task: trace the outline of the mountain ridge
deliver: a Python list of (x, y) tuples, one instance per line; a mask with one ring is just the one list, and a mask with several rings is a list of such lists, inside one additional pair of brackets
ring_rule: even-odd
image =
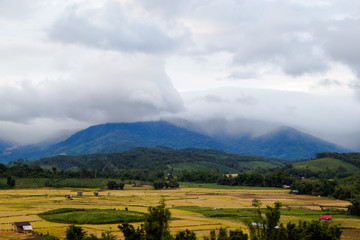
[(72, 135), (65, 140), (49, 146), (43, 149), (35, 146), (27, 146), (14, 149), (10, 155), (0, 157), (0, 161), (4, 162), (18, 160), (15, 158), (22, 158), (31, 160), (63, 154), (76, 155), (98, 153), (121, 152), (136, 147), (150, 147), (161, 146), (176, 149), (194, 148), (205, 149), (216, 149), (230, 153), (289, 159), (307, 159), (319, 152), (345, 152), (350, 150), (299, 131), (290, 127), (281, 127), (263, 135), (253, 138), (246, 136), (239, 136), (236, 141), (234, 138), (214, 137), (190, 130), (165, 121), (153, 121), (151, 122), (119, 123), (110, 123), (95, 125), (77, 132)]

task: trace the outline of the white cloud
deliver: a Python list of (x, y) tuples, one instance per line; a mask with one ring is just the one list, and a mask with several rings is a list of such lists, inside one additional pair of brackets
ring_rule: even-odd
[[(0, 121), (4, 127), (0, 127), (0, 135), (7, 136), (14, 132), (14, 139), (22, 140), (21, 131), (26, 135), (26, 142), (45, 137), (46, 131), (39, 131), (41, 125), (54, 134), (61, 129), (72, 129), (97, 123), (158, 119), (164, 117), (181, 117), (189, 120), (207, 122), (207, 128), (213, 129), (225, 123), (228, 132), (260, 132), (279, 125), (289, 125), (334, 139), (338, 136), (360, 130), (359, 95), (360, 54), (357, 42), (360, 37), (360, 4), (356, 1), (324, 0), (306, 1), (264, 0), (254, 1), (220, 0), (180, 1), (156, 0), (117, 0), (89, 1), (79, 0), (37, 1), (33, 2), (1, 0), (0, 6)], [(236, 121), (241, 121), (243, 128), (236, 130)], [(28, 133), (37, 128), (40, 137)]]
[(135, 15), (133, 6), (128, 4), (123, 4), (113, 1), (107, 1), (102, 8), (84, 8), (83, 5), (74, 5), (67, 8), (54, 24), (49, 31), (49, 35), (52, 40), (61, 42), (67, 44), (78, 44), (100, 49), (111, 50), (126, 52), (143, 52), (154, 53), (171, 51), (177, 46), (181, 44), (182, 39), (185, 38), (184, 33), (173, 36), (168, 29), (162, 29), (162, 26), (152, 19), (146, 16), (140, 16)]

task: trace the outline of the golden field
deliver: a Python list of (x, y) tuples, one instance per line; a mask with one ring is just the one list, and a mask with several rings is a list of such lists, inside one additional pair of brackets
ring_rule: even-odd
[[(80, 208), (123, 209), (127, 208), (134, 211), (147, 212), (147, 207), (157, 205), (163, 196), (167, 206), (175, 219), (170, 221), (170, 231), (175, 232), (180, 230), (189, 229), (195, 231), (198, 236), (208, 235), (210, 230), (222, 227), (227, 227), (231, 229), (242, 227), (246, 229), (241, 221), (236, 221), (231, 219), (209, 218), (202, 214), (175, 208), (181, 206), (192, 206), (216, 208), (251, 208), (253, 198), (263, 202), (263, 207), (271, 205), (276, 201), (282, 202), (285, 207), (291, 209), (298, 209), (319, 210), (325, 208), (345, 209), (349, 202), (340, 200), (302, 195), (290, 195), (288, 190), (249, 188), (241, 189), (237, 188), (231, 189), (185, 188), (173, 190), (153, 190), (148, 185), (135, 189), (127, 185), (125, 190), (111, 190), (111, 195), (108, 196), (108, 191), (100, 191), (98, 197), (93, 196), (94, 189), (63, 189), (47, 188), (0, 190), (0, 222), (1, 230), (0, 239), (23, 239), (25, 234), (16, 234), (9, 232), (5, 232), (8, 222), (30, 221), (35, 231), (43, 233), (48, 232), (61, 238), (65, 238), (65, 230), (68, 224), (48, 222), (40, 218), (37, 214), (46, 211), (61, 208)], [(345, 218), (334, 218), (333, 223), (338, 224), (345, 228), (354, 228), (345, 231), (342, 239), (359, 239), (360, 227), (360, 218), (353, 217)], [(81, 225), (87, 232), (100, 236), (102, 231), (111, 231), (120, 238), (121, 232), (117, 229), (118, 224), (105, 224), (103, 225)], [(301, 219), (309, 219), (297, 216), (282, 215), (281, 222), (296, 222)], [(73, 200), (65, 198), (66, 193), (73, 195)], [(76, 196), (78, 191), (83, 191), (83, 196)]]

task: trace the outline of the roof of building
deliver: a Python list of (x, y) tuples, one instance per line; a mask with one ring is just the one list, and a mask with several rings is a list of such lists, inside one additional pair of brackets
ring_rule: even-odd
[(26, 221), (22, 222), (14, 222), (14, 226), (15, 225), (18, 227), (27, 226), (31, 226), (30, 222)]
[(330, 215), (320, 215), (320, 219), (332, 219), (332, 216)]

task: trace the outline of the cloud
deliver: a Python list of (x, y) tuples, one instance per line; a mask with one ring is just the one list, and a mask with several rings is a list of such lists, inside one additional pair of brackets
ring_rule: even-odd
[[(16, 85), (3, 87), (0, 90), (1, 102), (5, 103), (0, 106), (0, 120), (4, 121), (25, 122), (38, 118), (52, 118), (56, 119), (69, 118), (79, 121), (90, 122), (130, 121), (141, 120), (148, 118), (155, 118), (163, 112), (173, 113), (182, 109), (182, 101), (177, 92), (172, 86), (167, 76), (162, 69), (162, 62), (154, 58), (143, 55), (132, 58), (115, 53), (105, 55), (101, 53), (93, 52), (92, 55), (88, 53), (78, 69), (74, 68), (68, 79), (53, 79), (35, 82), (27, 80), (21, 81)], [(141, 67), (141, 72), (136, 70)]]
[(236, 72), (232, 72), (227, 78), (227, 79), (234, 80), (241, 80), (246, 79), (257, 78), (258, 76), (258, 74), (254, 71), (234, 71)]
[(65, 44), (78, 44), (94, 48), (127, 52), (135, 52), (158, 53), (170, 51), (177, 47), (185, 37), (182, 33), (174, 36), (167, 31), (163, 29), (152, 19), (141, 16), (134, 16), (132, 8), (127, 5), (112, 1), (107, 1), (103, 7), (97, 8), (84, 9), (81, 5), (74, 5), (67, 8), (49, 30), (49, 36), (51, 40), (61, 42)]
[[(330, 22), (327, 26), (321, 33), (322, 40), (324, 43), (324, 47), (328, 53), (331, 58), (335, 61), (339, 61), (351, 67), (351, 68), (360, 78), (360, 48), (357, 47), (358, 39), (360, 39), (360, 29), (356, 26), (360, 25), (359, 12), (355, 18), (349, 16), (343, 19), (338, 20), (336, 19)], [(359, 4), (357, 8), (360, 8)]]
[(321, 86), (325, 87), (336, 86), (342, 86), (342, 83), (341, 82), (337, 80), (327, 79), (322, 79), (324, 80), (319, 81), (318, 85)]
[(11, 0), (1, 0), (0, 3), (0, 19), (3, 18), (18, 19), (16, 18), (24, 19), (28, 18), (36, 12), (39, 7), (41, 7), (43, 0), (40, 0), (32, 2), (25, 0), (19, 0), (15, 1)]
[[(308, 1), (262, 0), (201, 0), (197, 1), (185, 0), (174, 1), (158, 0), (106, 0), (102, 1), (68, 0), (40, 1), (36, 2), (0, 0), (0, 17), (2, 32), (0, 39), (0, 106), (0, 120), (4, 127), (0, 131), (9, 137), (12, 128), (18, 139), (24, 139), (16, 128), (22, 129), (28, 141), (37, 137), (24, 128), (33, 129), (44, 134), (53, 126), (55, 132), (64, 129), (76, 129), (98, 123), (111, 122), (154, 120), (166, 117), (178, 117), (197, 122), (209, 122), (205, 127), (211, 129), (220, 126), (230, 132), (254, 132), (264, 122), (274, 125), (288, 125), (312, 132), (332, 132), (333, 137), (342, 132), (360, 131), (358, 124), (360, 116), (358, 103), (355, 99), (360, 100), (359, 76), (360, 70), (360, 55), (357, 42), (360, 38), (359, 1), (321, 0)], [(40, 131), (42, 123), (46, 131)], [(238, 120), (240, 131), (235, 127)]]

